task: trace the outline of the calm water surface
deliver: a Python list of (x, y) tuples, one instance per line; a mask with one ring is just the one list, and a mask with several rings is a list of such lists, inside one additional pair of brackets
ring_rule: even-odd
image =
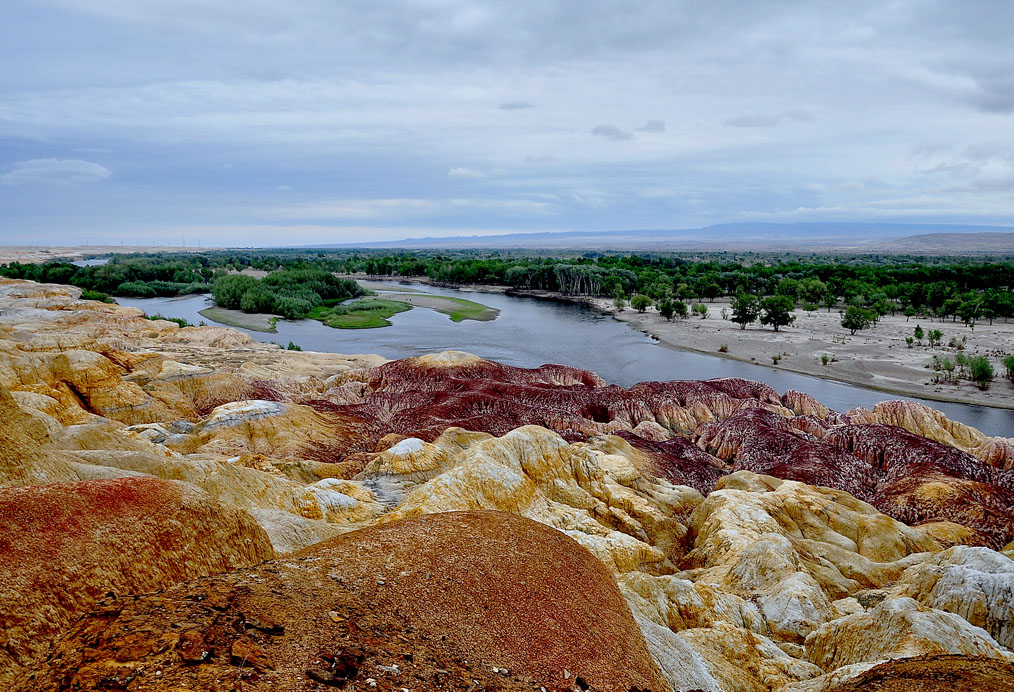
[[(455, 324), (445, 315), (420, 307), (391, 317), (392, 327), (362, 330), (335, 330), (312, 320), (278, 321), (275, 334), (240, 329), (262, 342), (295, 343), (307, 350), (352, 354), (375, 353), (394, 360), (445, 350), (459, 350), (508, 364), (529, 368), (554, 362), (591, 370), (609, 382), (627, 387), (639, 381), (739, 377), (765, 382), (781, 393), (791, 389), (807, 392), (832, 409), (843, 411), (860, 405), (870, 408), (881, 400), (896, 399), (919, 401), (945, 413), (950, 418), (974, 426), (989, 435), (1014, 436), (1014, 410), (924, 400), (878, 392), (850, 385), (703, 354), (672, 350), (627, 325), (582, 305), (503, 295), (391, 282), (391, 289), (408, 288), (433, 294), (468, 298), (501, 310), (498, 319), (488, 322), (465, 321)], [(182, 298), (116, 299), (122, 305), (138, 307), (151, 314), (185, 318), (193, 324), (214, 323), (197, 313), (214, 303), (206, 295)]]

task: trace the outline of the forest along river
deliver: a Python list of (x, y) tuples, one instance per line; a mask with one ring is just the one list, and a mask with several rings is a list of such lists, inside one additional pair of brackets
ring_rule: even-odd
[[(975, 427), (989, 435), (1014, 436), (1014, 410), (934, 401), (883, 393), (829, 380), (787, 372), (760, 365), (663, 347), (650, 337), (585, 305), (395, 282), (383, 282), (392, 289), (466, 298), (501, 310), (496, 320), (485, 322), (468, 320), (458, 323), (433, 310), (419, 307), (390, 317), (391, 327), (355, 330), (330, 328), (314, 320), (278, 321), (276, 334), (240, 329), (260, 341), (286, 345), (291, 341), (306, 350), (351, 354), (372, 352), (393, 360), (446, 350), (460, 350), (499, 362), (529, 368), (551, 362), (591, 370), (610, 383), (628, 387), (640, 381), (737, 377), (765, 382), (780, 393), (793, 389), (811, 394), (824, 405), (841, 412), (859, 406), (870, 408), (881, 400), (900, 399), (919, 401), (954, 419)], [(215, 324), (198, 313), (213, 304), (209, 295), (178, 298), (116, 299), (122, 305), (141, 308), (145, 313), (184, 318), (193, 324)]]

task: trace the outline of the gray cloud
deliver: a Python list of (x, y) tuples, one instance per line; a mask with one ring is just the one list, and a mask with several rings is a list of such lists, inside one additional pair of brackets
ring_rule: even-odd
[(724, 120), (721, 125), (728, 127), (761, 128), (775, 127), (787, 119), (802, 122), (811, 122), (817, 118), (811, 110), (795, 108), (774, 114), (760, 114), (754, 113), (737, 116)]
[[(714, 222), (740, 219), (743, 213), (784, 213), (812, 220), (886, 216), (955, 221), (961, 213), (1003, 224), (1014, 220), (1014, 199), (1004, 187), (1014, 169), (1003, 150), (1011, 147), (1014, 3), (991, 0), (857, 0), (853, 4), (668, 0), (517, 3), (453, 0), (251, 2), (247, 0), (12, 0), (0, 3), (0, 40), (8, 57), (0, 83), (0, 242), (40, 229), (124, 229), (123, 234), (194, 225), (208, 238), (216, 228), (261, 228), (262, 193), (320, 208), (313, 222), (343, 217), (364, 220), (334, 233), (434, 235), (459, 231), (693, 226), (705, 208)], [(489, 199), (534, 199), (532, 193), (555, 195), (552, 215), (518, 204), (496, 206)], [(115, 185), (64, 185), (56, 206), (48, 182), (96, 182), (107, 179), (115, 169)], [(275, 242), (280, 234), (259, 230), (234, 236), (239, 243)], [(484, 202), (467, 203), (468, 194), (481, 191)], [(592, 116), (599, 127), (574, 126)]]
[(612, 141), (624, 141), (632, 139), (632, 134), (614, 125), (608, 124), (599, 124), (591, 130), (591, 135), (599, 136)]
[[(994, 113), (1014, 113), (1014, 75), (1008, 73), (1003, 75), (999, 75), (980, 81), (981, 92), (976, 96), (972, 100), (984, 111)], [(1014, 70), (1014, 65), (1008, 68)]]
[(727, 127), (739, 127), (756, 128), (773, 127), (781, 122), (781, 116), (776, 116), (753, 114), (746, 114), (727, 119), (721, 123)]
[(499, 104), (498, 109), (503, 110), (517, 110), (533, 108), (534, 104), (524, 101), (513, 101)]
[(650, 120), (645, 123), (646, 124), (636, 129), (640, 132), (653, 133), (661, 133), (666, 131), (666, 123), (661, 120)]

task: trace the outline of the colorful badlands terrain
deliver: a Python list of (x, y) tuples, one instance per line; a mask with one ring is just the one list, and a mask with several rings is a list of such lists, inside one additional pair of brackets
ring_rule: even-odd
[(280, 351), (224, 327), (184, 328), (143, 318), (137, 310), (79, 300), (74, 288), (4, 281), (0, 294), (0, 690), (654, 690), (1014, 690), (1014, 440), (988, 437), (920, 405), (895, 401), (839, 414), (806, 395), (743, 380), (648, 382), (626, 389), (606, 385), (592, 373), (554, 365), (525, 371), (454, 351), (389, 363), (378, 357)]

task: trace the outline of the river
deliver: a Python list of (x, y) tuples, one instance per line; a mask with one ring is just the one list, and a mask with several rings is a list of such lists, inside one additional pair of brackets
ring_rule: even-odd
[[(240, 329), (260, 341), (285, 345), (292, 341), (306, 350), (342, 353), (375, 353), (393, 360), (445, 350), (461, 350), (489, 359), (525, 368), (550, 363), (558, 363), (594, 371), (606, 381), (626, 387), (640, 381), (739, 377), (765, 382), (782, 394), (791, 388), (809, 393), (826, 406), (841, 412), (859, 406), (870, 408), (880, 401), (897, 398), (918, 401), (945, 413), (949, 418), (971, 425), (990, 435), (1014, 435), (1014, 410), (926, 400), (883, 393), (847, 384), (708, 355), (670, 349), (625, 324), (584, 305), (412, 284), (389, 283), (392, 289), (410, 289), (438, 295), (465, 297), (500, 310), (499, 318), (488, 322), (466, 321), (454, 324), (446, 315), (420, 307), (391, 316), (392, 327), (362, 330), (336, 330), (313, 320), (278, 321), (276, 334)], [(182, 298), (116, 299), (122, 305), (138, 307), (147, 313), (184, 318), (194, 324), (213, 323), (198, 312), (213, 304), (208, 296), (192, 296)]]

